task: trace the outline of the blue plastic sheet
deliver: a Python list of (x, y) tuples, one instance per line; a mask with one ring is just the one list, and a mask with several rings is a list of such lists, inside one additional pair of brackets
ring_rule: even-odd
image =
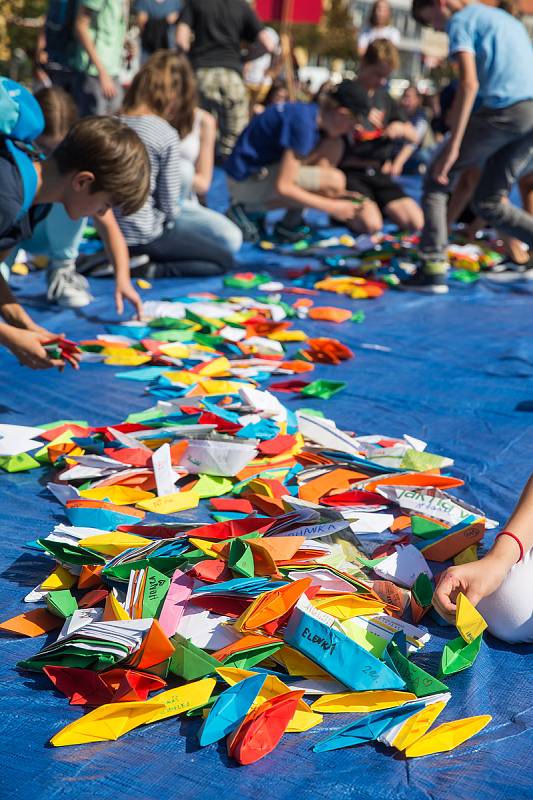
[[(175, 718), (139, 729), (116, 742), (55, 749), (46, 744), (52, 735), (83, 712), (68, 705), (43, 676), (17, 672), (13, 665), (36, 651), (43, 641), (2, 637), (0, 740), (0, 796), (28, 800), (78, 800), (84, 796), (98, 799), (191, 800), (224, 796), (241, 800), (305, 798), (311, 800), (448, 800), (482, 798), (486, 800), (524, 800), (532, 796), (530, 768), (533, 721), (531, 667), (532, 646), (508, 646), (487, 635), (474, 668), (449, 678), (452, 699), (439, 721), (489, 712), (494, 719), (482, 733), (455, 752), (409, 761), (380, 745), (367, 745), (333, 753), (312, 753), (310, 747), (346, 722), (346, 717), (327, 716), (322, 726), (302, 735), (286, 735), (272, 754), (251, 767), (237, 768), (227, 757), (223, 742), (200, 750), (196, 736), (201, 720)], [(518, 404), (533, 400), (531, 316), (533, 286), (498, 287), (483, 281), (474, 286), (454, 288), (448, 296), (435, 298), (390, 292), (376, 301), (355, 301), (329, 294), (328, 303), (366, 312), (364, 324), (303, 324), (311, 334), (335, 336), (354, 349), (355, 358), (339, 367), (317, 367), (316, 377), (347, 381), (347, 388), (330, 401), (281, 397), (292, 408), (314, 405), (347, 429), (395, 436), (407, 433), (428, 440), (431, 451), (454, 457), (457, 474), (468, 483), (461, 496), (503, 523), (532, 469), (533, 415), (516, 410)], [(143, 396), (141, 383), (116, 379), (122, 368), (87, 363), (78, 374), (67, 368), (64, 374), (33, 372), (19, 366), (4, 350), (0, 354), (0, 420), (29, 425), (61, 418), (80, 418), (96, 424), (111, 423), (152, 404), (153, 398)], [(47, 563), (23, 544), (47, 533), (55, 522), (64, 521), (62, 510), (45, 489), (45, 470), (13, 475), (0, 473), (0, 604), (3, 620), (22, 611), (21, 598), (43, 578)], [(44, 305), (44, 277), (35, 275), (13, 282), (16, 293), (39, 322), (74, 339), (93, 336), (118, 319), (113, 309), (111, 280), (91, 281), (95, 303), (77, 312), (51, 310)], [(171, 297), (197, 289), (221, 293), (221, 279), (156, 282), (145, 298)], [(454, 630), (429, 622), (434, 638), (417, 662), (435, 672), (440, 651)], [(246, 249), (244, 258), (247, 268), (265, 268), (266, 259)]]

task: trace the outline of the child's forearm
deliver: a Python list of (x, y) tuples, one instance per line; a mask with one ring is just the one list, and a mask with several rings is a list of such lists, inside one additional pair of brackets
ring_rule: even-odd
[(399, 166), (403, 167), (408, 160), (414, 152), (416, 150), (416, 146), (412, 144), (405, 144), (401, 149), (394, 159), (394, 163)]
[(324, 196), (303, 189), (294, 183), (283, 183), (279, 182), (277, 186), (277, 191), (281, 198), (288, 201), (292, 205), (297, 205), (303, 208), (308, 207), (323, 211), (329, 214), (334, 214), (334, 201)]
[(129, 250), (113, 213), (110, 209), (103, 217), (95, 219), (95, 226), (104, 245), (105, 250), (114, 269), (116, 282), (118, 284), (130, 281)]
[[(533, 545), (533, 474), (525, 487), (519, 500), (504, 529), (515, 535), (521, 542), (524, 554), (528, 552)], [(506, 575), (509, 571), (520, 558), (521, 554), (520, 547), (513, 537), (505, 535), (497, 537), (491, 549), (482, 560), (488, 571)]]
[(459, 85), (452, 112), (452, 122), (450, 140), (450, 144), (459, 149), (463, 139), (464, 135), (474, 104), (477, 95), (478, 87), (478, 83), (472, 84), (468, 83)]
[[(524, 488), (520, 498), (505, 527), (506, 530), (514, 534), (520, 541), (525, 553), (533, 546), (533, 474)], [(490, 552), (493, 556), (510, 561), (510, 565), (515, 563), (519, 554), (519, 547), (512, 537), (505, 536), (498, 538)]]
[[(3, 308), (5, 305), (18, 304), (8, 285), (4, 278), (0, 274), (0, 313), (3, 313)], [(0, 259), (4, 254), (0, 254)]]

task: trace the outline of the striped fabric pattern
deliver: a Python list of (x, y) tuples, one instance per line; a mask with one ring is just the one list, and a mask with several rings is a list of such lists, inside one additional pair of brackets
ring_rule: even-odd
[(119, 118), (131, 127), (139, 136), (145, 145), (150, 159), (151, 173), (150, 194), (144, 206), (135, 214), (125, 217), (117, 210), (116, 217), (127, 244), (133, 246), (147, 243), (156, 239), (162, 234), (164, 227), (175, 219), (181, 184), (180, 163), (180, 140), (177, 131), (165, 120), (155, 115), (130, 116), (124, 115)]

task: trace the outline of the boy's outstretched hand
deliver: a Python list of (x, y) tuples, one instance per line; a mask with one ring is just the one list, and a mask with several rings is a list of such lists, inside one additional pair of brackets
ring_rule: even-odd
[(128, 300), (134, 308), (136, 319), (141, 320), (143, 317), (143, 306), (141, 298), (131, 282), (130, 280), (118, 283), (120, 282), (117, 281), (115, 289), (115, 301), (117, 313), (121, 316), (124, 311), (124, 299)]
[(5, 325), (2, 330), (2, 343), (10, 350), (20, 363), (33, 369), (44, 369), (57, 368), (62, 370), (66, 363), (61, 359), (53, 358), (46, 352), (45, 345), (57, 341), (57, 337), (49, 333), (32, 330), (25, 330)]

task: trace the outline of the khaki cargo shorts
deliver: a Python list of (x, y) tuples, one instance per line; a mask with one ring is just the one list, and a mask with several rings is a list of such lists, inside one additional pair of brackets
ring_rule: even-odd
[[(232, 205), (241, 204), (250, 212), (261, 212), (281, 199), (276, 189), (276, 184), (281, 164), (277, 163), (264, 168), (258, 173), (242, 181), (236, 181), (228, 175), (228, 186)], [(311, 192), (318, 192), (320, 188), (320, 167), (301, 165), (298, 171), (296, 182), (301, 188)]]

